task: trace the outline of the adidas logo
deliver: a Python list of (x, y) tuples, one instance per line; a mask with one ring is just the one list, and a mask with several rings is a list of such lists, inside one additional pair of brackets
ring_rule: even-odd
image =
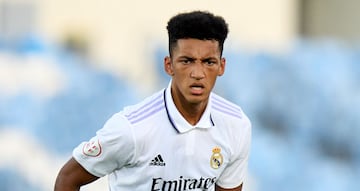
[(165, 166), (165, 163), (163, 159), (159, 153), (150, 163), (149, 165), (152, 166)]

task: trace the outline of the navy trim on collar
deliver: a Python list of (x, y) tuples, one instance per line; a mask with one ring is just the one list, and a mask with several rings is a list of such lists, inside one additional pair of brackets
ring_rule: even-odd
[[(168, 108), (168, 106), (166, 94), (167, 88), (165, 88), (163, 94), (165, 108), (169, 121), (173, 127), (178, 133), (182, 133), (176, 126), (176, 124), (174, 120), (172, 118), (170, 114), (170, 112)], [(211, 112), (209, 114), (210, 122), (212, 126), (215, 126), (215, 124), (212, 117)]]
[(175, 124), (172, 119), (169, 112), (167, 105), (166, 96), (166, 89), (164, 89), (164, 94), (163, 92), (164, 98), (164, 102), (166, 111), (169, 121), (175, 130), (179, 133), (181, 132), (176, 128)]

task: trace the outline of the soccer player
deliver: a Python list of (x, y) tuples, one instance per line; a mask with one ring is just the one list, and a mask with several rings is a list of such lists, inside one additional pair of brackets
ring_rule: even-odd
[(168, 87), (143, 100), (138, 104), (127, 107), (112, 116), (98, 132), (87, 142), (82, 143), (74, 149), (72, 158), (61, 168), (55, 183), (55, 191), (67, 191), (78, 190), (82, 186), (108, 174), (109, 189), (113, 191), (179, 191), (190, 190), (241, 191), (245, 178), (248, 162), (251, 137), (251, 123), (240, 107), (212, 92), (217, 77), (224, 74), (226, 61), (222, 56), (224, 42), (228, 33), (228, 25), (223, 18), (206, 11), (194, 11), (177, 14), (170, 19), (167, 26), (169, 41), (169, 56), (164, 58), (164, 69), (171, 78)]

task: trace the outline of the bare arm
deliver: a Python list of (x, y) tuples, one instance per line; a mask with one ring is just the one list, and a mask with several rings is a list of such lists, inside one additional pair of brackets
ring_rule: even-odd
[(235, 188), (230, 189), (226, 189), (222, 188), (217, 185), (215, 185), (215, 191), (242, 191), (242, 185), (244, 184), (241, 184), (241, 185)]
[(86, 171), (74, 158), (71, 158), (62, 168), (59, 173), (56, 180), (55, 185), (54, 191), (78, 191), (82, 185), (84, 185), (92, 182), (98, 179), (99, 178), (95, 176)]

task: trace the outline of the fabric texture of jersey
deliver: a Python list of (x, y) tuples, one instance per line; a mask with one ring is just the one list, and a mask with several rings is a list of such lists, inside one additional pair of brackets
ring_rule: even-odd
[(74, 149), (73, 156), (88, 172), (99, 177), (109, 175), (109, 186), (111, 191), (136, 190), (143, 191), (147, 190), (152, 191), (213, 190), (215, 184), (225, 188), (233, 188), (238, 186), (243, 182), (246, 175), (251, 137), (251, 122), (238, 106), (211, 92), (207, 107), (199, 122), (193, 126), (186, 121), (176, 108), (171, 96), (170, 85), (169, 87), (152, 95), (138, 104), (127, 107), (122, 111), (113, 115), (97, 133), (95, 137), (91, 138), (88, 142), (84, 142)]

